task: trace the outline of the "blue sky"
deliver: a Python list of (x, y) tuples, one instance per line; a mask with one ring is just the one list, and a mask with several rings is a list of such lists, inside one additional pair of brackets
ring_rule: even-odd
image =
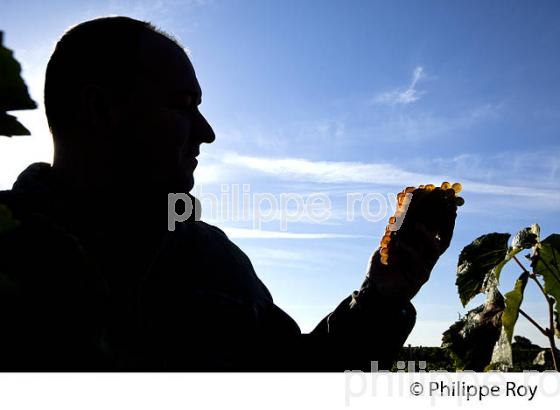
[[(376, 193), (387, 199), (407, 185), (461, 181), (466, 204), (460, 209), (452, 245), (438, 263), (430, 280), (413, 300), (418, 312), (418, 322), (407, 343), (439, 346), (442, 332), (465, 311), (460, 304), (454, 283), (457, 259), (460, 249), (484, 232), (514, 232), (537, 221), (544, 236), (560, 230), (560, 142), (560, 58), (558, 52), (560, 7), (557, 2), (503, 1), (393, 1), (389, 2), (192, 0), (188, 1), (31, 1), (1, 0), (0, 29), (5, 31), (4, 41), (22, 63), (33, 98), (41, 103), (45, 65), (56, 41), (67, 27), (92, 17), (117, 14), (150, 20), (179, 39), (188, 49), (203, 90), (202, 111), (218, 134), (214, 144), (203, 146), (197, 178), (197, 193), (221, 195), (224, 183), (232, 193), (232, 184), (248, 184), (252, 195), (267, 193), (278, 199), (282, 193), (296, 193), (306, 200), (318, 192), (332, 201), (331, 217), (319, 224), (305, 217), (282, 228), (280, 211), (256, 228), (252, 220), (240, 221), (204, 210), (205, 219), (222, 227), (251, 258), (259, 276), (271, 290), (277, 304), (293, 316), (306, 332), (361, 283), (369, 255), (377, 245), (387, 219), (372, 221), (358, 216), (348, 221), (346, 195)], [(9, 189), (18, 173), (33, 161), (51, 161), (52, 147), (42, 107), (17, 115), (33, 132), (32, 138), (0, 138), (0, 189)], [(524, 309), (545, 324), (546, 312), (540, 294), (529, 284)], [(516, 331), (545, 346), (546, 341), (521, 317)], [(512, 288), (518, 271), (513, 267), (501, 275), (504, 292)], [(479, 296), (469, 307), (483, 301)]]

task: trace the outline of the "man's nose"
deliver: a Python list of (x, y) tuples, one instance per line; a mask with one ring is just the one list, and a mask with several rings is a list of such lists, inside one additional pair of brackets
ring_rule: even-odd
[(199, 143), (212, 143), (215, 139), (215, 134), (212, 128), (204, 116), (197, 109), (196, 113), (197, 112), (193, 126), (193, 136), (197, 139)]

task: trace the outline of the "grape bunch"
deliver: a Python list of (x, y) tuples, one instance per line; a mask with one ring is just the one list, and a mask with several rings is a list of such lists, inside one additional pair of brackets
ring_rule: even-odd
[(439, 188), (431, 184), (425, 185), (421, 185), (417, 187), (407, 187), (397, 195), (397, 208), (395, 214), (389, 218), (388, 224), (380, 243), (380, 260), (382, 264), (388, 265), (391, 246), (391, 242), (398, 236), (401, 237), (413, 234), (414, 227), (414, 223), (420, 221), (438, 238), (440, 230), (444, 229), (442, 226), (442, 219), (456, 211), (456, 207), (464, 205), (464, 199), (458, 196), (462, 189), (461, 183), (450, 184), (449, 182), (443, 182)]

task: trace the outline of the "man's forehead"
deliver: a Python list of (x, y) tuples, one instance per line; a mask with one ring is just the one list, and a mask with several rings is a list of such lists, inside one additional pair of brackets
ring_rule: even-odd
[(168, 38), (158, 33), (152, 32), (142, 33), (139, 48), (139, 57), (142, 67), (153, 80), (162, 85), (169, 87), (171, 91), (190, 93), (200, 95), (201, 91), (194, 69), (185, 51), (178, 45)]

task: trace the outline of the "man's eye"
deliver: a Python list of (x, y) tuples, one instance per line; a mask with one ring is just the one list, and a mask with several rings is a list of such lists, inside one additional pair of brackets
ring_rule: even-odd
[(172, 109), (182, 112), (187, 112), (189, 113), (193, 111), (196, 107), (194, 103), (194, 97), (189, 95), (174, 99), (171, 104), (170, 103)]

